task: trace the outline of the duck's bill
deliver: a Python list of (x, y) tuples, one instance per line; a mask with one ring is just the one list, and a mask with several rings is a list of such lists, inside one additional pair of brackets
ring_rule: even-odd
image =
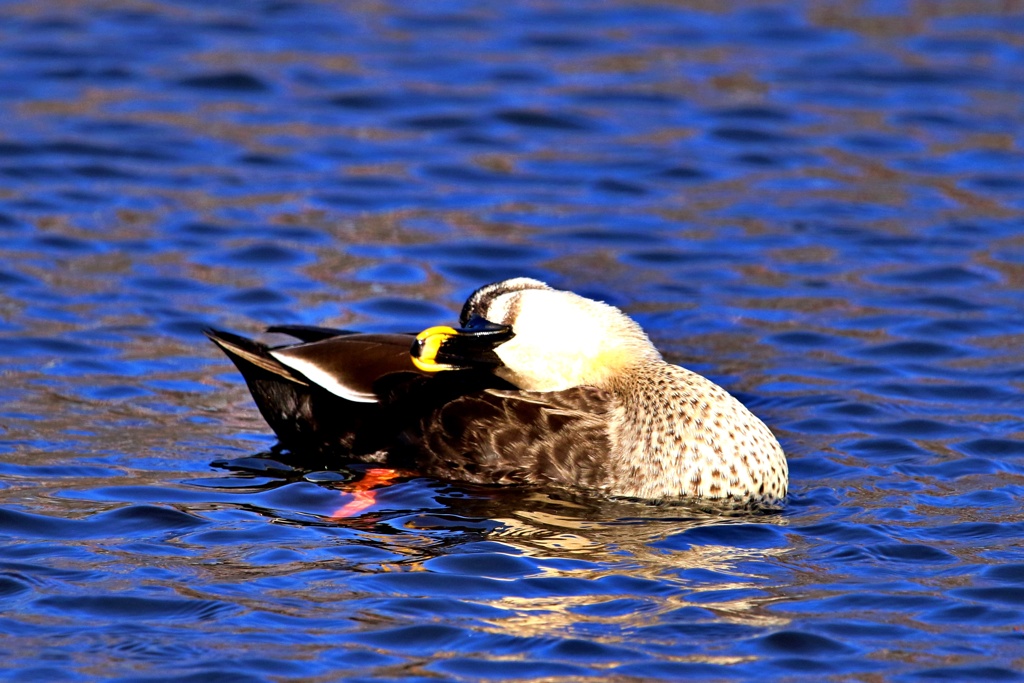
[(455, 328), (444, 326), (431, 327), (419, 333), (410, 350), (412, 361), (423, 372), (472, 369), (489, 369), (501, 365), (501, 361), (494, 349), (514, 337), (511, 326), (492, 323), (481, 318), (475, 318), (462, 328)]

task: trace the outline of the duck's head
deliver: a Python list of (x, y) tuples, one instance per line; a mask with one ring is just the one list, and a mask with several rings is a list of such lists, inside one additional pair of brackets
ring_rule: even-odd
[(441, 326), (429, 328), (418, 335), (412, 349), (413, 362), (422, 370), (429, 372), (487, 366), (496, 375), (526, 391), (556, 391), (583, 385), (606, 387), (629, 367), (661, 357), (639, 326), (617, 308), (567, 291), (555, 290), (544, 283), (530, 278), (514, 278), (482, 287), (471, 295), (462, 310), (459, 329)]

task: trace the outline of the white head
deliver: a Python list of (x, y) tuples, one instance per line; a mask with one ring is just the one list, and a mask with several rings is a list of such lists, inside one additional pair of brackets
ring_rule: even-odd
[(521, 389), (531, 391), (555, 391), (583, 385), (606, 386), (626, 368), (661, 357), (639, 325), (615, 307), (565, 291), (555, 290), (542, 282), (527, 278), (516, 278), (481, 287), (467, 301), (459, 319), (463, 326), (475, 318), (482, 318), (492, 323), (511, 326), (514, 337), (492, 349), (502, 363), (493, 372)]

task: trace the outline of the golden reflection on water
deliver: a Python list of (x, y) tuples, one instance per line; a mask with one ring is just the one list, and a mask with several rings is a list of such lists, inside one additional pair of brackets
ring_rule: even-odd
[[(572, 578), (593, 581), (614, 576), (640, 579), (660, 585), (655, 594), (621, 595), (610, 593), (566, 594), (533, 596), (511, 595), (481, 602), (504, 611), (508, 617), (486, 620), (494, 632), (536, 636), (581, 632), (589, 623), (607, 626), (596, 639), (608, 643), (628, 642), (631, 630), (661, 623), (666, 614), (682, 608), (693, 607), (714, 613), (719, 621), (754, 626), (783, 626), (790, 621), (765, 609), (782, 598), (766, 590), (765, 577), (746, 573), (739, 565), (785, 555), (789, 547), (757, 549), (711, 544), (694, 544), (684, 549), (659, 548), (658, 543), (685, 530), (725, 523), (786, 524), (781, 517), (744, 518), (709, 515), (680, 518), (678, 510), (622, 503), (619, 511), (634, 517), (624, 521), (602, 521), (579, 516), (588, 510), (582, 505), (554, 500), (543, 494), (532, 494), (528, 503), (561, 506), (565, 511), (539, 510), (526, 505), (513, 513), (492, 519), (502, 525), (487, 535), (487, 539), (507, 547), (509, 554), (533, 558), (540, 571), (529, 578)], [(599, 615), (580, 608), (597, 606), (623, 598), (645, 603), (647, 608), (632, 608), (621, 614)], [(701, 569), (720, 574), (721, 580), (705, 584), (689, 581), (680, 574), (687, 569)], [(680, 656), (677, 661), (728, 664), (744, 661), (744, 657)], [(576, 569), (553, 566), (558, 559), (586, 560), (585, 565)], [(593, 629), (587, 631), (587, 638), (595, 638)], [(645, 513), (646, 520), (632, 516)], [(742, 597), (728, 598), (733, 591)]]

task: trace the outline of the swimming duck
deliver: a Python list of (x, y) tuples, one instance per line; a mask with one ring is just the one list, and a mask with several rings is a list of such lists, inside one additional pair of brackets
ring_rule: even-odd
[(617, 308), (528, 278), (516, 278), (483, 286), (471, 295), (460, 312), (459, 327), (435, 326), (416, 334), (364, 334), (309, 326), (275, 326), (267, 330), (292, 335), (299, 343), (273, 347), (220, 330), (205, 331), (240, 370), (261, 412), (284, 446), (294, 452), (413, 469), (430, 476), (474, 483), (560, 486), (610, 496), (654, 500), (726, 500), (747, 504), (777, 505), (787, 494), (788, 468), (784, 453), (771, 431), (732, 395), (703, 376), (664, 361), (641, 327)]

